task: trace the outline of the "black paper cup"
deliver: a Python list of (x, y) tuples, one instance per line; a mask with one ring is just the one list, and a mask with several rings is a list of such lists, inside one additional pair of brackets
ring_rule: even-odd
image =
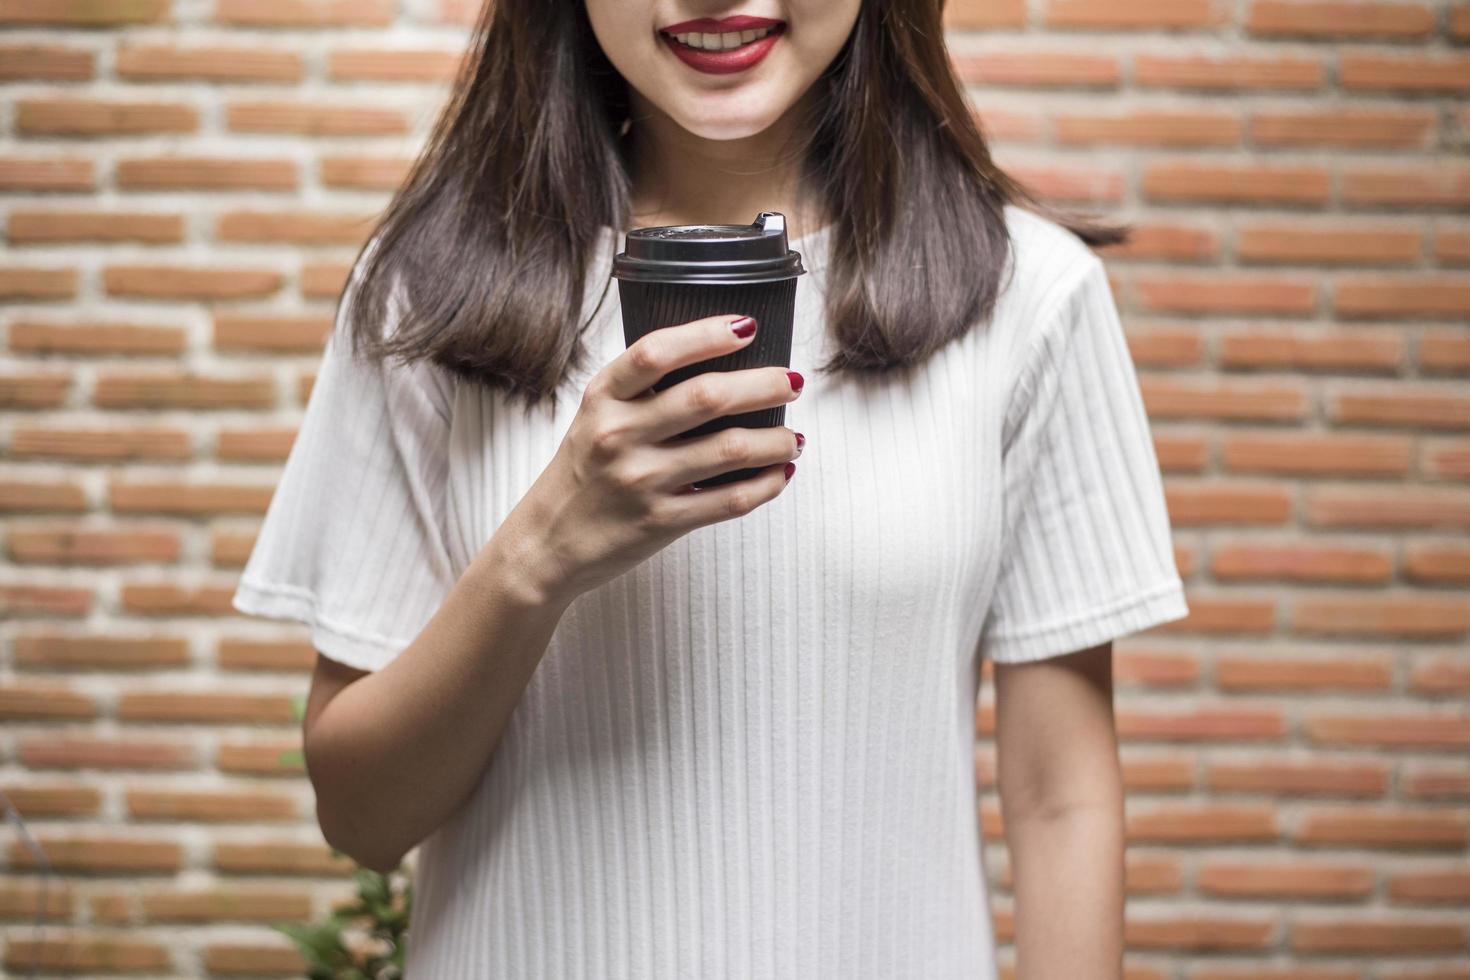
[[(720, 314), (749, 315), (758, 322), (753, 342), (727, 355), (686, 365), (665, 375), (651, 387), (657, 392), (702, 373), (774, 366), (790, 367), (797, 276), (804, 274), (799, 254), (788, 249), (783, 215), (762, 211), (753, 225), (661, 226), (631, 230), (627, 235), (628, 249), (615, 258), (613, 274), (618, 280), (626, 347), (653, 330)], [(732, 427), (774, 427), (784, 425), (785, 404), (770, 408), (715, 418), (679, 434), (678, 438), (704, 435)], [(736, 469), (692, 483), (697, 490), (756, 476), (764, 467)]]

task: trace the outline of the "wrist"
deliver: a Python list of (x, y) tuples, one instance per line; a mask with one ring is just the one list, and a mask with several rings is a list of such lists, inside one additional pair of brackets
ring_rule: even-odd
[(486, 566), (497, 590), (519, 605), (530, 608), (543, 609), (551, 607), (565, 608), (578, 594), (560, 573), (557, 565), (546, 553), (539, 536), (527, 532), (516, 523), (512, 514), (491, 537), (476, 558), (476, 563)]

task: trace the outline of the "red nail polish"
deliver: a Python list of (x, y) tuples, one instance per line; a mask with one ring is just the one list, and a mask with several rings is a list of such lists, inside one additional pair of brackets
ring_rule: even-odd
[(752, 335), (756, 329), (756, 322), (754, 318), (747, 316), (743, 316), (730, 324), (732, 332), (738, 337), (743, 339)]
[(802, 390), (804, 383), (803, 375), (795, 371), (787, 371), (788, 377), (792, 390), (799, 392)]
[(803, 434), (798, 431), (795, 435), (797, 446), (797, 454), (800, 455), (804, 448), (805, 438)]
[(787, 481), (789, 481), (796, 469), (796, 463), (788, 461), (785, 466), (784, 474)]

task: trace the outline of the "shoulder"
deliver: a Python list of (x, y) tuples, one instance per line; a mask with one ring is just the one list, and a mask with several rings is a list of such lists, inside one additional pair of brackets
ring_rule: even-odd
[(1004, 210), (1011, 243), (1011, 253), (1005, 292), (1016, 302), (1040, 314), (1061, 301), (1080, 284), (1087, 274), (1102, 268), (1102, 260), (1079, 236), (1061, 224), (1014, 204), (1007, 204)]

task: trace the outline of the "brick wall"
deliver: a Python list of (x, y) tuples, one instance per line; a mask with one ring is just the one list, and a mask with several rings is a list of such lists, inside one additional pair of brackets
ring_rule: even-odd
[[(1130, 977), (1178, 980), (1469, 977), (1470, 605), (1470, 327), (1470, 4), (1440, 0), (949, 0), (951, 48), (1003, 163), (1046, 195), (1136, 219), (1137, 243), (1107, 255), (1154, 428), (1193, 616), (1117, 644), (1118, 719), (1128, 787)], [(309, 783), (281, 754), (299, 743), (292, 711), (313, 657), (303, 629), (237, 618), (227, 601), (293, 436), (348, 263), (433, 117), (474, 3), (435, 0), (0, 0), (0, 358), (0, 611), (0, 781), (62, 877), (51, 890), (43, 962), (89, 972), (192, 976), (290, 973), (299, 961), (269, 920), (317, 918), (350, 889), (314, 825)], [(1, 857), (0, 920), (6, 970), (30, 965), (36, 864), (14, 834)], [(983, 813), (1000, 935), (1010, 936), (1010, 901), (993, 774), (989, 685), (977, 717)]]

